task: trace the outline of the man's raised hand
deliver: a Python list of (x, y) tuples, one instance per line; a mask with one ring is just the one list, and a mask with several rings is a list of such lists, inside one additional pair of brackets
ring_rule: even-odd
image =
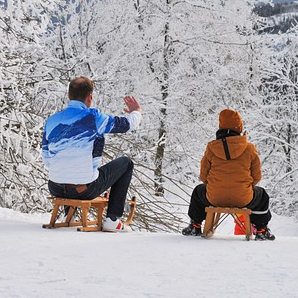
[(126, 103), (127, 108), (126, 108), (123, 110), (127, 113), (130, 113), (134, 111), (139, 111), (139, 112), (141, 111), (141, 107), (138, 101), (132, 96), (125, 96), (124, 99), (125, 105)]

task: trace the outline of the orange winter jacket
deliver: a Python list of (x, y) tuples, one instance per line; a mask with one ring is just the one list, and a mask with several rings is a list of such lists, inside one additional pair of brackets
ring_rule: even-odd
[(207, 189), (207, 198), (210, 203), (215, 206), (232, 207), (243, 207), (248, 204), (253, 198), (253, 186), (261, 180), (261, 165), (259, 156), (254, 145), (248, 142), (247, 137), (238, 135), (226, 137), (231, 159), (227, 160), (222, 140), (221, 139), (212, 141), (208, 143), (205, 153), (201, 161), (200, 178), (205, 184)]

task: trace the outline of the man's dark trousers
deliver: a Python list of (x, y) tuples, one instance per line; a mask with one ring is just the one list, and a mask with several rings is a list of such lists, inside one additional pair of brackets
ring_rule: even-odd
[(111, 187), (107, 213), (107, 217), (121, 217), (123, 214), (125, 202), (129, 185), (132, 177), (133, 167), (133, 163), (130, 158), (123, 156), (108, 163), (98, 169), (99, 175), (96, 180), (86, 185), (87, 189), (79, 194), (74, 185), (68, 184), (62, 184), (49, 181), (48, 185), (50, 193), (54, 196), (67, 198), (84, 200), (85, 199), (94, 199)]

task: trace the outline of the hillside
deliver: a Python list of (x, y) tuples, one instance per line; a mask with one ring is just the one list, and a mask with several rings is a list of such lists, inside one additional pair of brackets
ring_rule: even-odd
[(298, 275), (298, 225), (288, 218), (274, 215), (271, 226), (277, 238), (274, 242), (245, 241), (242, 236), (232, 236), (233, 222), (229, 222), (210, 240), (193, 237), (184, 237), (178, 234), (135, 232), (118, 234), (104, 233), (78, 233), (75, 229), (67, 228), (52, 230), (43, 230), (40, 225), (49, 221), (49, 214), (41, 215), (26, 215), (7, 209), (0, 208), (0, 256), (1, 260), (0, 273), (0, 298), (15, 297), (61, 297), (192, 297), (298, 297), (297, 285)]

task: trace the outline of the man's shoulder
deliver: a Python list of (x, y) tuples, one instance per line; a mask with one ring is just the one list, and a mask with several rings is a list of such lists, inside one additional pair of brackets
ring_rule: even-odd
[(88, 113), (89, 113), (95, 116), (96, 117), (106, 116), (104, 113), (103, 114), (99, 108), (96, 108), (92, 107), (94, 108), (90, 108), (88, 109)]
[(47, 118), (46, 123), (54, 121), (62, 116), (64, 111), (66, 110), (64, 109), (59, 111), (58, 111), (52, 114)]
[(47, 121), (58, 120), (56, 119), (67, 117), (71, 117), (76, 115), (80, 115), (82, 116), (86, 115), (91, 114), (96, 116), (101, 114), (100, 110), (96, 108), (90, 108), (82, 110), (77, 109), (73, 109), (68, 107), (54, 113), (48, 117)]
[(100, 109), (93, 107), (92, 108), (88, 108), (88, 111), (91, 113), (95, 114), (99, 113), (100, 114), (101, 113)]

